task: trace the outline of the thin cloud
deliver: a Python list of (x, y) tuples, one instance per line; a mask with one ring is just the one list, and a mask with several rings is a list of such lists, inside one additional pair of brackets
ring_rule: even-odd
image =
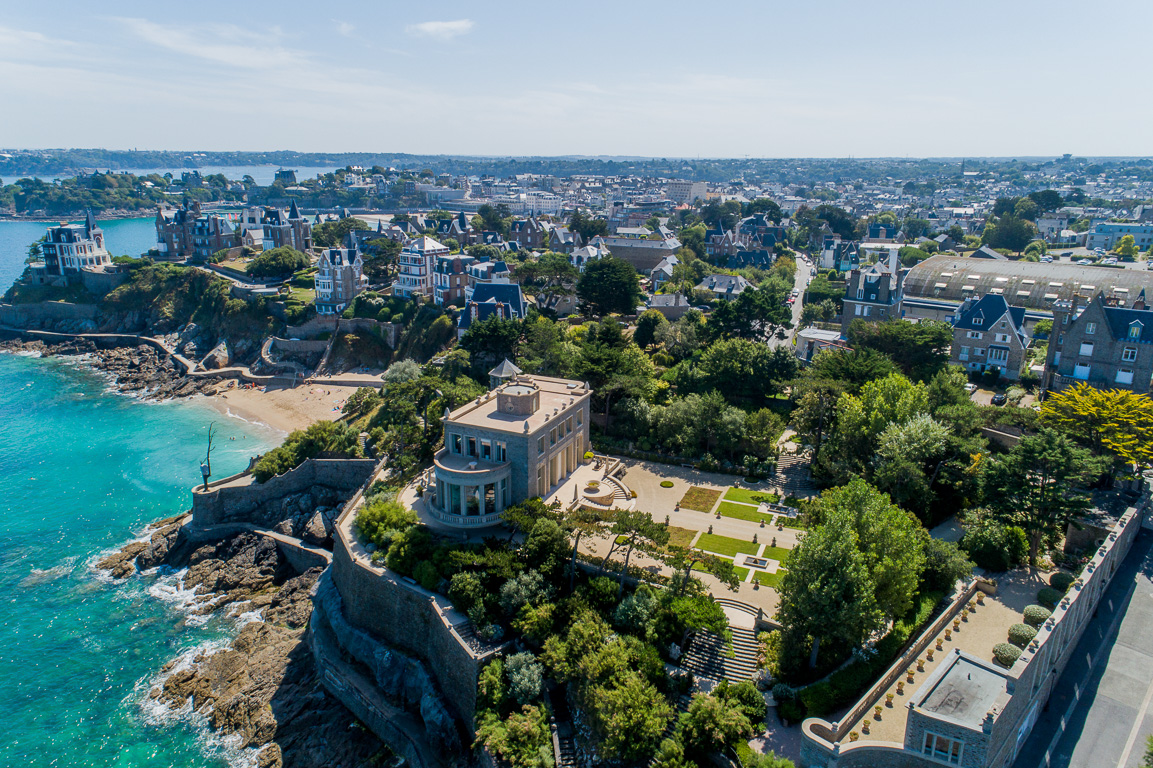
[(334, 20), (338, 33), (346, 37), (352, 37), (356, 29), (355, 25), (349, 22)]
[(432, 38), (447, 41), (471, 31), (474, 25), (473, 21), (469, 19), (461, 19), (450, 21), (430, 21), (406, 26), (405, 30), (410, 36)]
[(170, 51), (237, 68), (257, 70), (277, 69), (300, 63), (303, 58), (298, 54), (275, 44), (276, 29), (272, 38), (266, 38), (231, 24), (167, 26), (139, 18), (120, 18), (120, 22), (134, 35), (145, 42)]

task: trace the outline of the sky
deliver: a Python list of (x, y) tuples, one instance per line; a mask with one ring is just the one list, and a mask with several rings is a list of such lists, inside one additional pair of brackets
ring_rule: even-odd
[(1037, 156), (1070, 153), (1081, 156), (1153, 155), (1153, 3), (1148, 0), (1078, 2), (1019, 0), (953, 2), (725, 0), (721, 3), (632, 0), (560, 2), (341, 2), (199, 0), (189, 3), (0, 0), (0, 148), (88, 147), (190, 150), (276, 150), (491, 155), (627, 155), (660, 157)]

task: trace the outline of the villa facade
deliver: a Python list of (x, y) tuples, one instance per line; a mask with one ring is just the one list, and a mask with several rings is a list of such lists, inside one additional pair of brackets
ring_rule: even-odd
[(65, 224), (48, 228), (41, 249), (48, 274), (60, 276), (68, 274), (77, 274), (83, 269), (111, 266), (111, 255), (105, 247), (103, 231), (96, 223), (90, 211), (83, 224)]
[(589, 403), (592, 392), (583, 382), (521, 374), (484, 395), (444, 416), (444, 446), (434, 458), (435, 488), (430, 508), (442, 523), (464, 527), (496, 524), (503, 509), (534, 496), (546, 496), (576, 470), (589, 446)]

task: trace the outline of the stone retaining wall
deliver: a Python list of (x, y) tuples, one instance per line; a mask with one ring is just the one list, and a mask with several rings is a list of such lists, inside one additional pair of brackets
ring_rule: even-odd
[(75, 304), (63, 302), (42, 302), (38, 303), (13, 305), (5, 304), (0, 304), (0, 324), (9, 325), (15, 327), (25, 327), (31, 322), (67, 320), (93, 320), (99, 311), (97, 305), (91, 304)]
[(309, 459), (296, 468), (263, 483), (243, 482), (251, 473), (248, 471), (212, 484), (207, 491), (198, 486), (194, 489), (192, 510), (195, 524), (199, 528), (226, 523), (240, 523), (251, 522), (246, 518), (267, 502), (320, 485), (346, 492), (351, 492), (362, 486), (373, 473), (377, 461), (370, 459)]

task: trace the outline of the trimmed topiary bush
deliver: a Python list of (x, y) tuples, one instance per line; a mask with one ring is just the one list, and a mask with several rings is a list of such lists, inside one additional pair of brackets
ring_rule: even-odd
[(1028, 605), (1023, 612), (1023, 618), (1025, 623), (1034, 627), (1040, 627), (1052, 614), (1051, 610), (1040, 605)]
[(1033, 627), (1026, 624), (1013, 624), (1008, 631), (1008, 639), (1010, 643), (1023, 649), (1037, 635), (1037, 630)]
[(672, 488), (675, 484), (669, 480), (665, 480), (660, 482), (660, 486), (663, 488)]
[(1046, 587), (1039, 591), (1037, 597), (1038, 603), (1052, 610), (1056, 608), (1057, 605), (1063, 596), (1062, 592), (1051, 587)]
[(1021, 656), (1022, 650), (1016, 646), (1008, 643), (1000, 643), (993, 647), (993, 655), (996, 662), (1008, 668)]
[(782, 682), (775, 684), (772, 688), (772, 696), (778, 704), (788, 701), (792, 701), (796, 699), (797, 695), (796, 689)]
[(1066, 593), (1075, 580), (1073, 575), (1064, 571), (1059, 571), (1051, 575), (1049, 582), (1050, 586), (1062, 593)]

